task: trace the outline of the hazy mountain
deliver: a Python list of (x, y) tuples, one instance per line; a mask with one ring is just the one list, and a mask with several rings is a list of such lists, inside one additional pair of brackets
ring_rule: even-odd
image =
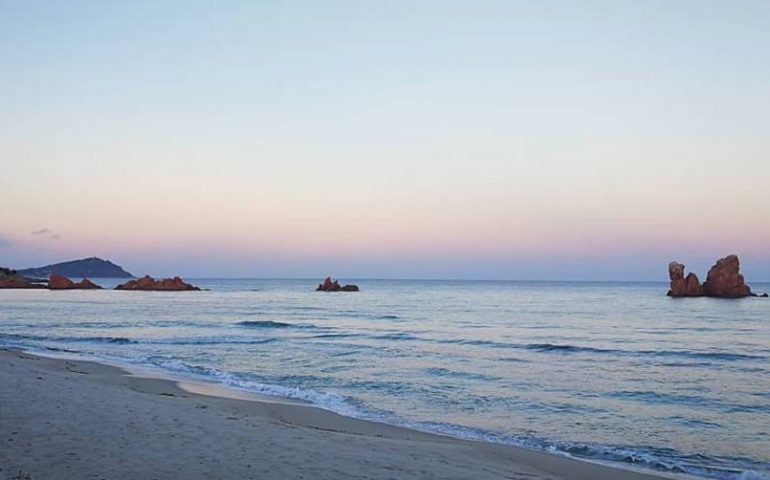
[(133, 277), (133, 275), (125, 270), (120, 266), (109, 261), (95, 257), (88, 258), (70, 261), (39, 267), (18, 270), (18, 274), (23, 276), (41, 278), (48, 277), (51, 273), (55, 273), (69, 277), (110, 278), (124, 278)]

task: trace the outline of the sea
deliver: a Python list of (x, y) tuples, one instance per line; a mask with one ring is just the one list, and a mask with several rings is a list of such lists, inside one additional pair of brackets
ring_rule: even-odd
[[(314, 292), (318, 280), (198, 279), (190, 281), (207, 291), (183, 292), (0, 290), (0, 346), (22, 348), (33, 352), (67, 354), (147, 367), (179, 376), (212, 381), (230, 388), (300, 400), (344, 415), (470, 439), (512, 445), (624, 466), (707, 478), (745, 480), (770, 479), (770, 299), (673, 299), (666, 296), (667, 283), (365, 280), (345, 279), (361, 287), (358, 293)], [(98, 283), (111, 288), (122, 280), (100, 279)], [(770, 284), (754, 284), (754, 291), (770, 291)]]

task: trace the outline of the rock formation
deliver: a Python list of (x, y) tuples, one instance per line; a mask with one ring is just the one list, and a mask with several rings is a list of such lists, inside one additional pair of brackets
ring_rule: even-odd
[(706, 296), (729, 298), (740, 298), (749, 296), (752, 294), (749, 286), (744, 283), (744, 278), (739, 272), (740, 264), (737, 255), (729, 255), (718, 260), (711, 268), (703, 285), (703, 291)]
[(44, 284), (32, 280), (19, 275), (17, 271), (12, 269), (0, 267), (0, 289), (38, 289), (47, 288)]
[(156, 280), (148, 275), (141, 278), (132, 280), (117, 286), (115, 290), (134, 290), (157, 291), (198, 291), (201, 289), (185, 282), (178, 276), (171, 278)]
[(671, 262), (669, 265), (670, 289), (667, 295), (673, 297), (699, 297), (704, 295), (703, 289), (696, 274), (691, 272), (686, 277), (684, 276), (685, 266), (677, 262)]
[(323, 283), (319, 284), (319, 285), (315, 291), (335, 292), (342, 291), (351, 292), (355, 292), (359, 291), (358, 285), (346, 285), (342, 286), (335, 280), (334, 282), (330, 277), (326, 277)]
[(669, 265), (670, 289), (667, 296), (676, 297), (697, 297), (704, 296), (726, 298), (740, 298), (750, 296), (756, 296), (744, 282), (744, 278), (739, 272), (740, 261), (736, 255), (729, 255), (719, 260), (710, 268), (705, 282), (701, 285), (695, 273), (689, 273), (685, 278), (684, 273), (685, 265), (672, 261)]
[(47, 288), (45, 284), (36, 283), (32, 282), (28, 279), (22, 277), (14, 276), (6, 276), (4, 277), (0, 277), (0, 289), (42, 289)]
[(86, 278), (84, 278), (79, 282), (73, 282), (68, 278), (58, 274), (54, 273), (50, 275), (48, 283), (48, 289), (53, 290), (89, 289), (101, 289), (102, 287), (95, 284)]

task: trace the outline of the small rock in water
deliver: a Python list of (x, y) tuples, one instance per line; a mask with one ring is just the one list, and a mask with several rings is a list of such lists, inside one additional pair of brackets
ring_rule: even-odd
[(148, 275), (138, 279), (131, 280), (116, 287), (115, 290), (135, 290), (158, 291), (199, 291), (199, 288), (185, 282), (178, 276), (171, 278), (156, 280)]
[(103, 288), (95, 284), (86, 278), (84, 278), (79, 282), (76, 283), (71, 281), (68, 277), (54, 273), (52, 273), (49, 278), (48, 287), (51, 290), (60, 290), (83, 289), (99, 289)]
[(342, 291), (351, 292), (355, 292), (359, 291), (358, 285), (347, 285), (341, 286), (336, 280), (332, 281), (331, 277), (326, 277), (323, 283), (319, 284), (319, 285), (315, 291), (335, 292)]

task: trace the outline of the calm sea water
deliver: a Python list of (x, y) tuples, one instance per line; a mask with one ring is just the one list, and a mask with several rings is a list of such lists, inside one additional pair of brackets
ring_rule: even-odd
[[(198, 280), (193, 282), (211, 290), (203, 292), (43, 291), (0, 290), (0, 345), (69, 352), (152, 366), (184, 375), (207, 378), (235, 388), (302, 399), (343, 414), (478, 439), (500, 442), (666, 471), (726, 479), (770, 479), (770, 300), (669, 299), (665, 283), (570, 283), (410, 281), (358, 281), (361, 293), (315, 293), (315, 280)], [(753, 284), (755, 291), (770, 291), (769, 284)]]

